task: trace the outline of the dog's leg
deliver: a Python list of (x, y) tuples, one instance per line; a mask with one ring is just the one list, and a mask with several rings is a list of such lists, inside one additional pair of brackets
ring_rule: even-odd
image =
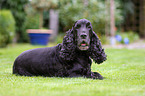
[(30, 72), (23, 70), (25, 69), (19, 69), (18, 73), (16, 74), (23, 76), (35, 76), (33, 74), (29, 73)]
[(98, 79), (103, 80), (103, 76), (97, 72), (91, 72), (91, 78), (96, 79)]
[(71, 73), (70, 75), (69, 73), (69, 77), (82, 77), (82, 75), (75, 73)]

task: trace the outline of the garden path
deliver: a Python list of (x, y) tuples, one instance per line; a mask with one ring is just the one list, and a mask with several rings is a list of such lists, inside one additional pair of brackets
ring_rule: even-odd
[(145, 49), (145, 40), (139, 40), (139, 41), (129, 44), (125, 45), (127, 44), (123, 44), (109, 45), (103, 45), (104, 48), (115, 48), (120, 49), (124, 48), (131, 49)]

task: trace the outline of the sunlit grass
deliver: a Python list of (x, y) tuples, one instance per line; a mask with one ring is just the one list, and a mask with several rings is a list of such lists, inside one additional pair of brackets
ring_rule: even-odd
[[(84, 78), (59, 78), (51, 77), (53, 78), (47, 77), (32, 77), (16, 76), (12, 74), (12, 66), (15, 59), (20, 53), (26, 50), (41, 47), (45, 47), (43, 46), (34, 46), (27, 44), (19, 44), (17, 45), (11, 45), (6, 48), (1, 48), (0, 51), (0, 96), (145, 96), (145, 49), (140, 50), (140, 49), (136, 50), (136, 49), (131, 50), (125, 49), (107, 49), (105, 50), (107, 54), (107, 61), (100, 65), (95, 64), (93, 63), (92, 67), (92, 71), (97, 71), (102, 74), (105, 78), (104, 80), (95, 80)], [(54, 44), (50, 44), (49, 46), (54, 46)]]

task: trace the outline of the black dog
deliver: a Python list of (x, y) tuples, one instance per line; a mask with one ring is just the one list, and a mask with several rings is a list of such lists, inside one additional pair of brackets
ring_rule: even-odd
[(76, 22), (72, 28), (72, 29), (69, 30), (63, 40), (63, 43), (53, 47), (47, 48), (41, 48), (29, 50), (24, 52), (17, 57), (14, 63), (13, 68), (13, 74), (17, 74), (25, 76), (43, 76), (54, 77), (52, 76), (59, 77), (79, 77), (81, 76), (89, 78), (98, 79), (103, 79), (103, 78), (99, 73), (95, 72), (91, 72), (91, 65), (92, 63), (91, 58), (97, 63), (99, 64), (106, 60), (106, 56), (104, 50), (101, 46), (101, 43), (94, 31), (93, 33), (91, 22), (85, 19), (82, 19), (77, 21)]

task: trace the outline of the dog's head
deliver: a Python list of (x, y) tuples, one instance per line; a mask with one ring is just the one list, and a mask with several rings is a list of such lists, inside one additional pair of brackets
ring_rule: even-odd
[(90, 42), (92, 31), (92, 27), (91, 22), (85, 19), (83, 19), (76, 21), (76, 22), (73, 27), (74, 34), (76, 39), (77, 48), (82, 51), (88, 50), (90, 46)]
[(85, 19), (81, 19), (77, 21), (74, 24), (74, 25), (71, 30), (69, 30), (63, 40), (62, 47), (60, 53), (60, 57), (61, 57), (65, 60), (74, 60), (75, 57), (76, 59), (76, 54), (77, 54), (76, 50), (82, 51), (86, 51), (91, 58), (97, 63), (101, 63), (106, 60), (106, 56), (104, 50), (105, 49), (102, 49), (101, 43), (95, 32), (93, 31), (92, 26), (90, 21)]

